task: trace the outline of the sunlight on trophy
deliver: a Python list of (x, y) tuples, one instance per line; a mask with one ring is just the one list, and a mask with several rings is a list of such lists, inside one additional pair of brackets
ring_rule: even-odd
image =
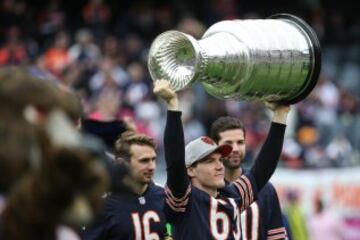
[(278, 14), (266, 19), (236, 20), (221, 21), (211, 26), (199, 41), (187, 34), (177, 31), (168, 31), (161, 34), (153, 41), (149, 52), (148, 67), (153, 80), (164, 79), (169, 81), (176, 90), (180, 90), (196, 82), (200, 82), (208, 93), (222, 99), (272, 101), (293, 104), (302, 100), (311, 92), (317, 82), (321, 66), (321, 53), (320, 46), (317, 36), (307, 23), (294, 15), (286, 14)]

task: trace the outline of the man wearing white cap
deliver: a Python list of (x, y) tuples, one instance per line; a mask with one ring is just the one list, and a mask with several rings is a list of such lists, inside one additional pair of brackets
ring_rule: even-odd
[(167, 174), (165, 214), (168, 221), (174, 225), (174, 239), (196, 239), (237, 240), (241, 238), (239, 213), (245, 209), (256, 199), (257, 193), (268, 181), (275, 169), (282, 149), (287, 114), (289, 110), (288, 106), (273, 105), (274, 113), (269, 134), (253, 166), (248, 173), (244, 174), (231, 184), (225, 186), (224, 176), (225, 172), (223, 163), (223, 159), (229, 155), (232, 150), (231, 145), (224, 145), (218, 146), (210, 137), (201, 137), (191, 142), (184, 148), (184, 138), (181, 120), (181, 114), (178, 110), (178, 103), (177, 96), (167, 81), (159, 80), (155, 82), (154, 92), (166, 102), (168, 108), (167, 119), (164, 138), (165, 156), (167, 167)]

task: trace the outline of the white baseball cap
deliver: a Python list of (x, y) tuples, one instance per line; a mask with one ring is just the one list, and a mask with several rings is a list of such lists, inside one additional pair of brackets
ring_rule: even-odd
[(202, 136), (190, 142), (186, 145), (185, 152), (185, 159), (186, 167), (189, 167), (196, 162), (200, 161), (201, 160), (214, 152), (218, 152), (224, 157), (228, 156), (232, 151), (232, 146), (227, 144), (222, 145), (218, 146), (211, 138), (204, 136)]

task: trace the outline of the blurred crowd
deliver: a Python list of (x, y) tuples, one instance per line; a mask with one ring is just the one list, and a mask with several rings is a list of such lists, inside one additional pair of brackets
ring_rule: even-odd
[[(349, 1), (323, 1), (319, 0), (295, 1), (257, 1), (223, 0), (201, 1), (158, 1), (152, 0), (116, 1), (90, 0), (72, 1), (52, 0), (48, 1), (2, 0), (0, 8), (0, 65), (20, 65), (28, 67), (34, 76), (52, 79), (56, 82), (60, 82), (75, 90), (81, 98), (84, 118), (103, 121), (110, 121), (120, 119), (132, 125), (140, 132), (154, 137), (158, 142), (161, 150), (162, 129), (164, 118), (164, 109), (152, 93), (152, 82), (147, 69), (147, 55), (151, 43), (156, 36), (165, 30), (176, 29), (199, 38), (209, 26), (218, 21), (226, 19), (264, 18), (276, 13), (283, 12), (292, 13), (304, 19), (315, 29), (321, 42), (323, 59), (321, 76), (315, 89), (305, 100), (294, 106), (289, 131), (285, 142), (281, 165), (290, 168), (310, 168), (343, 167), (360, 165), (360, 108), (359, 104), (360, 92), (360, 21), (356, 7), (352, 6)], [(249, 163), (265, 138), (269, 125), (269, 117), (262, 103), (222, 101), (208, 95), (198, 83), (189, 88), (181, 91), (180, 95), (186, 141), (207, 133), (213, 120), (222, 115), (236, 116), (242, 119), (247, 129), (247, 158)]]

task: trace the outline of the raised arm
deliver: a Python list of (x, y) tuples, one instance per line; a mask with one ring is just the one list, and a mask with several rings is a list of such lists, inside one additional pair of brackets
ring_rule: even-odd
[(189, 181), (186, 170), (185, 161), (185, 150), (183, 129), (181, 119), (181, 113), (178, 109), (178, 100), (177, 95), (170, 85), (168, 81), (163, 80), (159, 80), (154, 82), (154, 93), (163, 100), (164, 100), (167, 105), (168, 112), (167, 113), (167, 118), (164, 136), (165, 159), (167, 166), (167, 186), (170, 190), (170, 194), (173, 195), (174, 199), (181, 198), (186, 195), (189, 185)]
[(288, 106), (273, 104), (268, 104), (268, 107), (273, 111), (273, 115), (272, 122), (269, 133), (265, 142), (261, 149), (259, 154), (254, 164), (251, 169), (251, 172), (254, 178), (259, 192), (263, 186), (267, 183), (274, 172), (278, 162), (281, 152), (283, 144), (284, 136), (286, 125), (286, 120), (290, 107)]

